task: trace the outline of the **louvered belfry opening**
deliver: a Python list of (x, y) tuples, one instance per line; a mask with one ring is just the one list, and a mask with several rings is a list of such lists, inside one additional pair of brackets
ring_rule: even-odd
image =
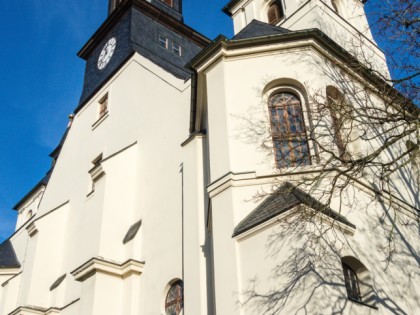
[(281, 5), (282, 4), (278, 2), (280, 1), (276, 1), (272, 3), (271, 3), (268, 10), (267, 14), (268, 18), (268, 22), (273, 25), (277, 24), (283, 17), (283, 13)]
[(168, 5), (168, 6), (173, 7), (173, 0), (160, 0), (163, 2)]

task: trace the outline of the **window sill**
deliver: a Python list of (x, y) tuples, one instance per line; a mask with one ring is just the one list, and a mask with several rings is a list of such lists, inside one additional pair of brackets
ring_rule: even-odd
[(290, 167), (278, 168), (273, 166), (273, 168), (256, 170), (256, 174), (258, 177), (273, 176), (279, 175), (300, 174), (316, 172), (322, 169), (323, 169), (322, 166), (312, 164), (310, 165), (306, 165)]
[(108, 111), (106, 112), (99, 118), (98, 119), (92, 126), (92, 130), (96, 129), (109, 115), (109, 112)]
[(348, 298), (349, 301), (365, 306), (366, 306), (373, 309), (378, 310), (378, 307), (371, 305), (368, 304), (361, 301), (359, 301), (354, 299)]

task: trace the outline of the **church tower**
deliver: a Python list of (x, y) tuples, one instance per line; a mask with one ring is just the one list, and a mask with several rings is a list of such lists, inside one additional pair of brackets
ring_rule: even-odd
[(225, 13), (232, 17), (235, 34), (238, 33), (254, 20), (278, 26), (293, 31), (303, 31), (317, 28), (347, 51), (351, 53), (360, 60), (364, 60), (366, 65), (376, 71), (378, 71), (386, 77), (389, 77), (386, 61), (383, 51), (378, 47), (373, 37), (365, 14), (364, 7), (365, 1), (359, 0), (319, 0), (309, 1), (279, 0), (254, 0), (250, 1), (242, 0), (232, 0), (222, 9)]
[[(71, 122), (60, 144), (52, 154), (55, 162), (50, 175), (18, 203), (17, 208), (24, 215), (15, 234), (0, 249), (0, 256), (7, 253), (7, 260), (0, 257), (0, 263), (7, 267), (7, 273), (0, 273), (0, 279), (9, 282), (0, 289), (0, 314), (68, 314), (91, 315), (114, 314), (179, 314), (183, 308), (184, 252), (184, 198), (187, 194), (182, 188), (184, 152), (181, 145), (189, 136), (188, 129), (191, 104), (191, 69), (184, 66), (211, 41), (182, 22), (182, 0), (163, 1), (127, 0), (103, 2), (110, 7), (108, 17), (77, 54), (86, 62), (82, 92)], [(31, 213), (28, 207), (37, 207)]]
[[(348, 161), (327, 165), (331, 156), (361, 157), (377, 144), (360, 136), (371, 133), (360, 127), (346, 133), (346, 122), (336, 125), (345, 107), (350, 116), (367, 102), (382, 107), (384, 103), (380, 93), (384, 83), (372, 70), (388, 76), (384, 55), (373, 40), (360, 0), (230, 0), (222, 10), (233, 19), (235, 35), (230, 39), (220, 35), (212, 41), (183, 23), (182, 0), (102, 0), (108, 7), (108, 17), (77, 54), (86, 62), (82, 91), (62, 140), (51, 154), (54, 162), (51, 170), (15, 207), (19, 214), (16, 232), (0, 246), (0, 315), (191, 315), (332, 314), (420, 314), (418, 299), (419, 286), (418, 261), (407, 243), (418, 244), (418, 230), (407, 224), (398, 226), (403, 239), (398, 245), (406, 265), (390, 261), (386, 272), (381, 268), (376, 251), (388, 235), (380, 223), (385, 219), (380, 197), (365, 179), (348, 181), (345, 196), (356, 196), (353, 202), (341, 204), (334, 193), (327, 205), (320, 186), (333, 182), (332, 174), (345, 173)], [(406, 212), (416, 210), (404, 194), (393, 201)], [(322, 258), (312, 246), (331, 236), (346, 242), (333, 242), (322, 248)], [(344, 135), (349, 142), (343, 146)]]
[(162, 1), (158, 0), (149, 1), (135, 0), (127, 0), (119, 1), (109, 0), (109, 17), (80, 51), (78, 55), (86, 61), (85, 79), (79, 106), (80, 109), (96, 90), (135, 53), (139, 54), (150, 60), (179, 78), (186, 79), (190, 76), (189, 71), (184, 66), (189, 60), (201, 50), (208, 41), (205, 37), (187, 27), (182, 21), (181, 0)]

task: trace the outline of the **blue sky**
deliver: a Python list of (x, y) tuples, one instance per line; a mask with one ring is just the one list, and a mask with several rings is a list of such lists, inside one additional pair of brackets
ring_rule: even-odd
[[(0, 31), (1, 44), (0, 55), (0, 144), (1, 149), (0, 160), (0, 242), (9, 237), (14, 230), (16, 215), (12, 208), (47, 172), (51, 162), (48, 155), (57, 145), (68, 122), (68, 115), (75, 109), (80, 96), (84, 71), (84, 62), (75, 55), (106, 18), (108, 0), (25, 0), (21, 1), (3, 0), (0, 12), (0, 20), (3, 26)], [(229, 37), (233, 36), (231, 19), (220, 10), (229, 0), (183, 0), (184, 17), (187, 24), (212, 39), (221, 33)], [(370, 0), (366, 7), (367, 12), (378, 4), (381, 0)]]
[[(84, 62), (75, 55), (106, 18), (108, 0), (26, 0), (22, 1), (4, 0), (0, 12), (0, 19), (2, 26), (0, 36), (2, 43), (0, 51), (0, 104), (1, 108), (0, 127), (0, 242), (9, 237), (14, 230), (16, 215), (12, 208), (48, 171), (50, 164), (49, 154), (59, 142), (68, 120), (68, 116), (77, 105), (83, 81)], [(221, 12), (221, 8), (226, 4), (227, 0), (200, 1), (194, 0), (184, 0), (184, 9), (185, 22), (208, 37), (213, 38), (222, 33), (228, 36), (232, 35), (230, 18)], [(204, 16), (203, 12), (203, 4), (206, 8)]]

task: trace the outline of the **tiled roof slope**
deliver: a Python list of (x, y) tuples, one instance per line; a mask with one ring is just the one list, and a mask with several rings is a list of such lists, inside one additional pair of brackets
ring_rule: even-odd
[(348, 221), (345, 217), (316, 200), (311, 196), (300, 189), (287, 182), (282, 185), (271, 195), (246, 217), (238, 224), (234, 231), (233, 236), (234, 237), (247, 231), (293, 208), (298, 205), (303, 204), (315, 210), (320, 211), (331, 218), (347, 225), (355, 229), (355, 225)]
[(11, 243), (10, 240), (7, 240), (0, 244), (0, 269), (11, 268), (20, 268), (20, 264), (16, 256), (15, 252)]
[(257, 20), (252, 20), (248, 25), (232, 38), (233, 40), (246, 39), (252, 38), (259, 37), (289, 33), (290, 31), (284, 28), (265, 23)]

